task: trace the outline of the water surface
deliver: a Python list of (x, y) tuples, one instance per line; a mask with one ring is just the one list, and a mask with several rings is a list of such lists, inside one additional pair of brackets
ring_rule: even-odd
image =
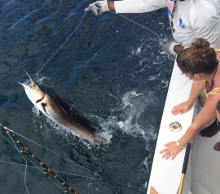
[[(141, 192), (145, 192), (149, 178), (156, 140), (173, 65), (173, 61), (165, 54), (159, 45), (157, 36), (145, 29), (111, 12), (96, 17), (92, 12), (88, 12), (83, 19), (84, 10), (92, 1), (83, 0), (79, 1), (59, 0), (1, 0), (0, 5), (0, 58), (1, 62), (0, 71), (0, 109), (1, 123), (27, 138), (36, 142), (73, 161), (73, 163), (46, 150), (32, 143), (21, 137), (15, 136), (39, 158), (52, 169), (61, 172), (67, 172), (73, 174), (61, 173), (56, 173), (79, 193), (124, 194), (137, 193), (129, 189), (100, 179), (96, 174)], [(48, 121), (52, 131), (59, 144), (57, 146), (47, 127), (44, 138), (41, 126), (41, 122), (37, 111), (27, 97), (23, 89), (17, 82), (24, 82), (28, 79), (18, 62), (21, 61), (26, 70), (34, 77), (48, 60), (72, 33), (75, 29), (77, 30), (41, 71), (36, 80), (40, 85), (52, 88), (73, 102), (76, 108), (87, 118), (105, 129), (105, 137), (111, 138), (111, 143), (104, 146), (93, 146), (82, 140), (78, 142), (74, 139), (73, 135), (52, 122)], [(24, 182), (25, 166), (20, 166), (26, 162), (12, 145), (7, 142), (4, 138), (0, 136), (0, 174), (0, 190), (6, 194), (16, 193), (21, 194), (27, 193)], [(161, 37), (171, 37), (166, 8), (155, 12), (140, 14), (125, 14), (123, 15), (146, 27), (151, 29)], [(42, 194), (58, 194), (63, 192), (37, 169), (28, 167), (26, 174), (26, 185), (29, 193)], [(35, 164), (39, 166), (36, 160), (31, 158)], [(82, 19), (81, 26), (77, 27)], [(28, 162), (29, 167), (34, 165)]]

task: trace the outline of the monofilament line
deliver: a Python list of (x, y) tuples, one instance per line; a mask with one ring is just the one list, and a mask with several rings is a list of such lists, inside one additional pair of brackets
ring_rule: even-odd
[(82, 17), (80, 22), (77, 26), (69, 36), (64, 42), (57, 50), (46, 62), (43, 66), (38, 72), (39, 73), (37, 73), (35, 78), (37, 78), (37, 77), (41, 71), (47, 64), (56, 54), (64, 45), (71, 37), (81, 24), (87, 12), (85, 12)]
[[(46, 62), (40, 70), (36, 74), (35, 78), (37, 78), (37, 77), (41, 71), (47, 64), (57, 53), (64, 45), (70, 38), (73, 34), (78, 28), (81, 24), (87, 12), (85, 12), (82, 17), (80, 22), (70, 35), (64, 42), (57, 50)], [(130, 19), (123, 15), (115, 13), (116, 12), (111, 11), (110, 12), (120, 16), (130, 21), (139, 26), (140, 26), (145, 29), (149, 31), (159, 38), (161, 40), (163, 39), (160, 36), (150, 29), (136, 22), (131, 19)]]
[[(24, 136), (12, 130), (7, 128), (8, 130), (17, 135), (27, 140), (32, 143), (33, 143), (38, 146), (45, 149), (46, 150), (58, 156), (59, 157), (60, 157), (72, 163), (85, 170), (93, 174), (93, 172), (86, 168), (76, 163), (70, 159), (66, 158), (63, 156), (43, 146), (39, 144)], [(98, 174), (97, 176), (99, 176), (101, 178)]]
[[(89, 179), (88, 178), (90, 179), (103, 181), (102, 180), (101, 178), (100, 178), (85, 176), (72, 173), (62, 171), (52, 170), (57, 173), (69, 175), (77, 177), (85, 178)], [(4, 160), (0, 160), (0, 162), (12, 165), (25, 166), (30, 167), (28, 168), (38, 169), (37, 167), (33, 166), (26, 165), (18, 163), (5, 161)], [(44, 168), (39, 168), (42, 170), (44, 170)]]
[[(27, 169), (28, 165), (27, 167), (27, 161), (25, 157), (21, 155), (23, 159), (24, 159), (26, 163), (25, 167), (24, 180), (25, 188), (28, 194), (29, 194), (29, 193), (26, 182)], [(19, 150), (16, 145), (13, 139), (10, 134), (8, 134), (11, 139), (13, 143), (15, 148), (16, 148), (19, 153), (20, 153)]]
[(146, 29), (155, 35), (161, 40), (163, 39), (160, 37), (160, 36), (150, 29), (136, 22), (131, 19), (130, 19), (123, 15), (116, 13), (112, 11), (111, 12), (113, 13), (122, 17), (123, 17), (128, 20), (134, 23), (135, 24), (140, 26)]

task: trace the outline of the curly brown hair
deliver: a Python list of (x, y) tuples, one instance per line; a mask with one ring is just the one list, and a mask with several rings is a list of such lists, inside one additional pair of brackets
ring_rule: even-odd
[(218, 62), (215, 51), (212, 47), (211, 49), (208, 41), (204, 39), (200, 38), (188, 48), (185, 49), (179, 52), (177, 56), (177, 63), (180, 69), (183, 73), (188, 73), (192, 75), (196, 74), (197, 73), (202, 73), (209, 74), (213, 73), (218, 65)]

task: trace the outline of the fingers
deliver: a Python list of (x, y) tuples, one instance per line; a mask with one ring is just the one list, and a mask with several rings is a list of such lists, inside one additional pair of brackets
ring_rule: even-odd
[(166, 43), (161, 39), (160, 41), (159, 39), (159, 45), (162, 46)]
[(180, 110), (179, 106), (175, 106), (175, 108), (174, 106), (171, 112), (171, 113), (175, 115), (178, 114), (179, 110)]
[(168, 39), (164, 38), (166, 39), (162, 39), (161, 42), (163, 43), (167, 43), (168, 41)]
[(186, 112), (188, 110), (184, 107), (180, 106), (175, 106), (174, 108), (173, 106), (173, 110), (172, 108), (171, 114), (176, 115), (179, 113), (182, 114)]
[(176, 115), (179, 113), (182, 114), (188, 111), (188, 109), (189, 111), (192, 105), (187, 101), (185, 102), (184, 102), (176, 106), (175, 105), (171, 111), (171, 114)]
[(180, 114), (180, 115), (186, 112), (186, 110), (184, 109), (181, 110), (180, 109), (174, 110), (170, 113), (174, 115)]
[(88, 7), (84, 10), (87, 11), (91, 10), (90, 9), (90, 7)]
[(94, 5), (91, 9), (95, 15), (98, 15), (98, 8), (95, 6)]
[(174, 159), (176, 155), (174, 153), (167, 151), (167, 152), (163, 154), (162, 158), (165, 158), (166, 160), (170, 158), (171, 156), (172, 158), (171, 157), (172, 161)]
[(166, 150), (168, 149), (163, 149), (165, 150), (161, 150), (159, 153), (161, 154), (168, 151)]
[(97, 2), (94, 3), (89, 5), (85, 10), (86, 11), (90, 11), (88, 10), (94, 11), (92, 12), (96, 15), (98, 15), (98, 11)]
[(172, 161), (174, 159), (176, 155), (174, 153), (173, 156), (171, 159)]
[[(170, 151), (167, 149), (169, 148), (166, 148), (164, 149), (159, 152), (160, 154), (166, 152)], [(171, 142), (168, 143), (163, 146), (170, 146), (170, 144)]]
[(84, 10), (87, 11), (91, 10), (94, 4), (93, 2), (93, 4), (89, 4), (89, 6)]
[(164, 46), (168, 41), (168, 39), (160, 39), (159, 42), (160, 46)]
[(178, 146), (176, 146), (176, 142), (170, 141), (172, 142), (169, 142), (163, 146), (167, 146), (167, 147), (159, 152), (161, 155), (162, 153), (162, 158), (166, 159), (166, 160), (170, 158), (171, 158), (172, 161), (180, 151)]
[(170, 158), (172, 155), (173, 157), (173, 153), (169, 152), (171, 153), (167, 154), (167, 157), (165, 158), (166, 160)]
[(187, 111), (185, 109), (181, 111), (178, 113), (181, 115)]
[(168, 142), (168, 143), (163, 146), (169, 146), (171, 142)]

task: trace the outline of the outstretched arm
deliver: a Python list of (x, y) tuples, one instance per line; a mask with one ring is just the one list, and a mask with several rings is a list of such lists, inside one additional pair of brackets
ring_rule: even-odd
[(199, 95), (200, 95), (204, 88), (204, 82), (203, 80), (201, 81), (195, 81), (193, 82), (191, 90), (190, 95), (187, 101), (177, 105), (173, 107), (172, 112), (171, 110), (171, 114), (176, 115), (179, 113), (182, 114), (186, 112), (191, 109), (192, 106), (195, 101)]
[[(216, 117), (216, 105), (219, 100), (219, 96), (217, 95), (209, 95), (204, 106), (197, 116), (196, 116), (195, 120), (192, 124), (187, 130), (183, 136), (178, 141), (181, 146), (184, 146), (190, 141), (198, 134), (201, 129), (213, 121)], [(173, 160), (175, 157), (182, 149), (180, 146), (177, 146), (176, 142), (170, 142), (164, 145), (168, 147), (159, 152), (162, 154), (163, 152), (163, 158), (169, 159), (168, 158), (172, 157)]]
[(114, 1), (108, 1), (108, 6), (109, 10), (114, 11), (115, 11), (115, 8)]
[(103, 0), (101, 1), (97, 1), (89, 5), (85, 10), (86, 11), (92, 10), (93, 11), (95, 15), (100, 15), (105, 12), (110, 10), (115, 11), (118, 13), (141, 13), (153, 11), (164, 7), (167, 7), (167, 0), (139, 0), (115, 1), (111, 1)]

